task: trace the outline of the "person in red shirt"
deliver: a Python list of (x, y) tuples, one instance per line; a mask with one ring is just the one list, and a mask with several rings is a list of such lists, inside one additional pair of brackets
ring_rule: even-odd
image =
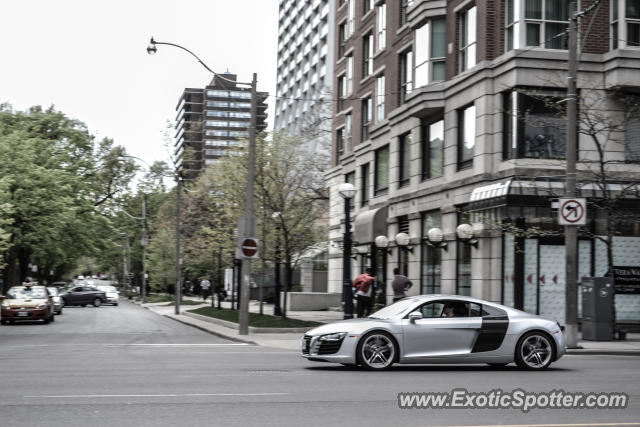
[(353, 282), (353, 286), (356, 290), (357, 308), (357, 317), (367, 317), (371, 311), (373, 284), (375, 280), (373, 269), (367, 268), (365, 272), (356, 277)]

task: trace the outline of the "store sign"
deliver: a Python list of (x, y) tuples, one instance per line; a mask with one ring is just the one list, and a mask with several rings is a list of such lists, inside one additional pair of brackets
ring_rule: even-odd
[(614, 280), (614, 287), (617, 294), (640, 294), (640, 267), (632, 267), (624, 266), (620, 267), (614, 266), (612, 269)]

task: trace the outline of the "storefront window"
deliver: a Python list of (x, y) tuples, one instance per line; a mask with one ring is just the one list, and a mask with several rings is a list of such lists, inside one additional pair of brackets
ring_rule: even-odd
[(420, 283), (421, 289), (421, 294), (436, 294), (441, 292), (441, 261), (442, 249), (434, 247), (426, 242), (427, 232), (432, 228), (442, 228), (442, 219), (440, 211), (430, 211), (422, 213), (422, 230), (421, 261), (421, 279)]

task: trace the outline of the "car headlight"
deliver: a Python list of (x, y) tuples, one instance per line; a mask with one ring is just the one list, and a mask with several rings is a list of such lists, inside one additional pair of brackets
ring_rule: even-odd
[(42, 308), (46, 308), (47, 304), (45, 303), (39, 303), (37, 306), (37, 308), (42, 309)]
[(319, 337), (320, 342), (321, 341), (340, 341), (344, 339), (344, 337), (348, 334), (345, 332), (341, 332), (339, 333), (335, 333), (323, 335)]
[(9, 302), (3, 301), (1, 305), (1, 306), (5, 308), (9, 308), (10, 306)]

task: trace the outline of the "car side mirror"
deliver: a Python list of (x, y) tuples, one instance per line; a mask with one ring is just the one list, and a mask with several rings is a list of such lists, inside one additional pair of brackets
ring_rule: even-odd
[(414, 311), (409, 314), (409, 318), (410, 322), (415, 322), (415, 321), (423, 318), (423, 316), (421, 312), (419, 311)]

